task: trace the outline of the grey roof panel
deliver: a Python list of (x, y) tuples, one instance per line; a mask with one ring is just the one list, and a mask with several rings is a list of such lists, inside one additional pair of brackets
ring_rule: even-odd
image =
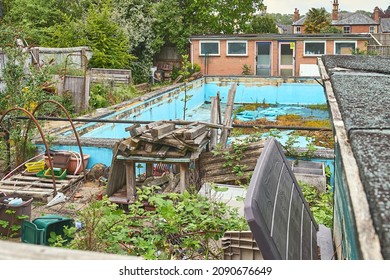
[(375, 229), (380, 239), (382, 254), (385, 259), (390, 259), (390, 57), (378, 56), (324, 56), (323, 60), (331, 79), (332, 85), (347, 132), (354, 156), (357, 162), (360, 176), (370, 208), (370, 212)]
[(382, 252), (384, 259), (390, 259), (390, 130), (374, 131), (363, 131), (355, 131), (351, 132), (351, 142), (354, 154), (357, 160), (361, 179), (363, 183), (369, 204), (371, 213), (375, 228), (378, 234), (382, 246)]

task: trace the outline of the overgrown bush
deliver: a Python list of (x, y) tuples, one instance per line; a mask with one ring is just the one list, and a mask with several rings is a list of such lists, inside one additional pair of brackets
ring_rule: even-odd
[(93, 84), (90, 90), (90, 99), (89, 103), (90, 107), (94, 108), (94, 109), (107, 107), (113, 105), (129, 100), (136, 97), (140, 95), (140, 94), (133, 86), (123, 85), (113, 87), (107, 84), (101, 83), (103, 84), (97, 83)]
[(109, 87), (102, 84), (93, 84), (95, 85), (91, 86), (90, 92), (90, 96), (89, 105), (94, 109), (107, 107), (109, 104), (108, 98), (109, 92)]
[[(77, 231), (73, 228), (67, 230), (67, 234), (71, 235), (74, 239), (68, 244), (64, 244), (62, 237), (52, 240), (55, 246), (63, 246), (71, 248), (141, 256), (147, 259), (221, 259), (221, 251), (215, 242), (228, 230), (247, 230), (247, 224), (244, 218), (239, 216), (237, 209), (228, 207), (225, 203), (211, 200), (203, 196), (186, 192), (182, 194), (173, 193), (167, 194), (157, 194), (159, 187), (153, 186), (137, 189), (137, 201), (129, 205), (128, 214), (119, 209), (117, 205), (110, 203), (106, 197), (101, 201), (94, 201), (87, 207), (78, 213), (77, 219), (84, 225), (84, 229)], [(146, 204), (155, 208), (155, 211), (145, 211)]]

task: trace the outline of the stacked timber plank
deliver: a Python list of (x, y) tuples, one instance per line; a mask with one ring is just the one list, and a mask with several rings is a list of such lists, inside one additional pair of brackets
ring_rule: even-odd
[[(41, 178), (26, 172), (22, 172), (9, 177), (0, 181), (0, 192), (4, 192), (8, 195), (17, 194), (24, 195), (28, 195), (33, 197), (39, 200), (48, 201), (53, 198), (54, 195), (53, 182), (51, 178)], [(60, 180), (56, 180), (56, 188), (57, 192), (64, 192), (68, 189), (72, 187), (78, 182), (83, 179), (83, 175), (67, 175), (64, 179)]]
[[(217, 151), (202, 153), (199, 158), (199, 164), (201, 180), (202, 184), (207, 182), (210, 183), (226, 183), (228, 184), (245, 183), (249, 182), (259, 157), (263, 149), (264, 145), (263, 140), (258, 142), (250, 143), (245, 145), (240, 152), (240, 155), (231, 147)], [(237, 166), (241, 167), (238, 170)]]
[[(147, 185), (147, 181), (144, 182), (136, 181), (135, 176), (135, 163), (146, 163), (146, 177), (149, 178), (154, 176), (153, 167), (154, 164), (168, 164), (175, 165), (179, 170), (179, 174), (167, 179), (168, 183), (167, 187), (167, 191), (175, 192), (178, 184), (180, 191), (184, 191), (190, 184), (190, 163), (198, 160), (199, 156), (205, 149), (209, 141), (209, 131), (210, 124), (197, 122), (182, 124), (181, 121), (159, 121), (142, 126), (138, 124), (131, 126), (126, 129), (130, 134), (130, 137), (121, 141), (116, 143), (107, 187), (107, 194), (112, 202), (123, 204), (131, 203), (134, 197), (136, 184), (139, 183)], [(155, 180), (162, 179), (155, 177), (151, 179)], [(157, 183), (153, 180), (152, 185)]]
[(177, 128), (175, 123), (165, 122), (155, 122), (142, 126), (137, 124), (125, 129), (129, 132), (131, 137), (120, 142), (118, 148), (121, 154), (125, 156), (138, 156), (162, 158), (176, 158), (186, 156), (188, 152), (193, 153), (194, 158), (198, 157), (201, 151), (209, 143), (209, 128), (204, 124), (196, 122), (186, 125)]

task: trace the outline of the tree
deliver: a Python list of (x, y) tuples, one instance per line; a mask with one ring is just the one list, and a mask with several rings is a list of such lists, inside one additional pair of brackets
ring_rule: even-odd
[(107, 5), (103, 5), (101, 9), (90, 8), (88, 12), (88, 17), (86, 21), (86, 36), (88, 39), (88, 44), (92, 49), (93, 55), (89, 62), (89, 67), (116, 68), (129, 68), (131, 56), (128, 51), (129, 41), (125, 33), (116, 22), (112, 21), (110, 17), (111, 11)]
[(327, 26), (323, 28), (320, 31), (320, 33), (342, 33), (342, 30), (334, 26)]
[[(161, 0), (159, 5), (167, 9), (171, 9), (170, 18), (163, 23), (170, 25), (171, 18), (177, 25), (168, 30), (163, 28), (166, 32), (162, 37), (169, 37), (183, 54), (187, 49), (189, 36), (197, 34), (226, 34), (241, 33), (246, 30), (246, 23), (250, 21), (255, 12), (263, 9), (263, 0), (199, 0), (195, 1), (191, 0)], [(164, 13), (159, 13), (156, 17), (165, 17)], [(158, 18), (155, 23), (160, 24)]]
[(78, 4), (85, 1), (69, 0), (71, 1), (63, 0), (9, 0), (3, 1), (4, 7), (3, 11), (4, 15), (4, 22), (14, 26), (22, 28), (26, 34), (26, 39), (29, 44), (35, 44), (40, 45), (49, 39), (48, 28), (64, 23), (64, 16), (66, 14), (75, 16), (81, 14), (82, 8), (83, 7)]
[(320, 9), (315, 8), (311, 8), (307, 14), (307, 17), (304, 23), (305, 31), (305, 33), (320, 33), (321, 30), (329, 26), (330, 26), (330, 20), (329, 15), (326, 11), (325, 8), (318, 8)]
[(275, 22), (277, 22), (284, 25), (291, 25), (294, 21), (294, 15), (292, 14), (286, 14), (274, 13), (272, 13), (267, 15), (270, 15), (273, 19), (274, 17)]
[(253, 17), (252, 21), (249, 25), (247, 31), (246, 29), (246, 33), (278, 33), (278, 29), (274, 20), (271, 16), (267, 15), (263, 16), (262, 15), (258, 15), (254, 17)]

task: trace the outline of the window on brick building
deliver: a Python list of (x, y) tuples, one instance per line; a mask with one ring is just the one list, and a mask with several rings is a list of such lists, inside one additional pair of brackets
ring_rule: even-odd
[(324, 41), (318, 42), (311, 42), (308, 41), (304, 42), (304, 55), (307, 56), (316, 56), (325, 54), (325, 43)]
[(369, 33), (375, 33), (375, 26), (370, 26), (369, 29)]
[(200, 41), (200, 55), (202, 56), (206, 55), (213, 56), (219, 56), (220, 54), (220, 42), (218, 41)]
[(351, 33), (351, 27), (349, 26), (344, 26), (343, 29), (343, 33)]
[(301, 27), (300, 26), (296, 26), (296, 33), (299, 34), (301, 33)]
[(356, 42), (335, 42), (335, 54), (351, 54), (355, 51), (356, 47)]
[(228, 41), (227, 44), (227, 55), (230, 56), (247, 56), (247, 41)]

